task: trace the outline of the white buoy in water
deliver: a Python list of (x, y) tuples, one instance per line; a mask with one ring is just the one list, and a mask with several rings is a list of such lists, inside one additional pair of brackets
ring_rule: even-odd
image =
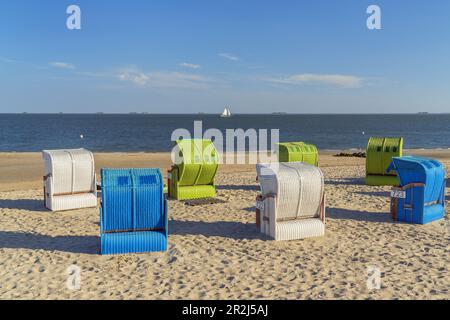
[(362, 135), (365, 135), (365, 133), (366, 132), (362, 131)]
[(82, 134), (80, 134), (80, 139), (83, 139), (84, 137), (84, 135)]

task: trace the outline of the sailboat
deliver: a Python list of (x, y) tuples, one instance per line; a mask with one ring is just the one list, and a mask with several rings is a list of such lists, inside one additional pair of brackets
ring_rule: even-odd
[(223, 112), (220, 116), (220, 117), (227, 118), (232, 116), (230, 109), (227, 107), (226, 106)]

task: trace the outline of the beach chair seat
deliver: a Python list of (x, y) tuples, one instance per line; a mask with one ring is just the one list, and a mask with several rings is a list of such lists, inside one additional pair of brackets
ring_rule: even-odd
[(318, 150), (316, 146), (311, 144), (307, 144), (303, 142), (288, 142), (284, 143), (278, 143), (276, 149), (279, 162), (303, 162), (311, 165), (318, 166)]
[(218, 168), (219, 161), (217, 151), (211, 140), (189, 139), (185, 139), (176, 141), (174, 152), (176, 157), (175, 162), (176, 162), (168, 172), (168, 189), (169, 197), (179, 200), (185, 200), (207, 198), (212, 198), (216, 196), (216, 188), (214, 183), (214, 179)]
[(214, 198), (216, 195), (216, 191), (215, 186), (209, 185), (205, 185), (207, 186), (179, 186), (179, 187), (177, 195), (173, 197), (174, 199), (183, 200), (188, 200), (208, 198)]
[(261, 193), (257, 198), (256, 226), (261, 233), (265, 234), (276, 240), (292, 240), (312, 237), (323, 236), (325, 232), (325, 206), (324, 179), (321, 170), (317, 167), (300, 162), (292, 162), (288, 163), (258, 164), (257, 169), (258, 180), (261, 185)]
[(131, 231), (131, 232), (106, 233), (102, 235), (101, 242), (101, 253), (105, 255), (108, 254), (116, 254), (139, 253), (148, 252), (165, 251), (167, 247), (167, 235), (165, 231), (154, 231), (150, 232), (146, 231), (136, 232)]
[(366, 185), (379, 186), (399, 186), (399, 181), (395, 171), (386, 171), (392, 161), (392, 157), (401, 157), (403, 150), (403, 138), (394, 138), (372, 137), (368, 141), (366, 152), (366, 176), (365, 181)]
[(290, 221), (281, 221), (276, 224), (276, 234), (278, 235), (277, 240), (283, 241), (286, 240), (291, 240), (302, 239), (306, 238), (313, 237), (323, 236), (325, 232), (325, 223), (319, 219), (313, 218), (306, 218)]
[(391, 197), (391, 213), (394, 220), (414, 224), (425, 224), (436, 220), (441, 219), (445, 216), (445, 171), (444, 167), (439, 161), (422, 157), (408, 156), (403, 157), (394, 157), (391, 164), (387, 170), (395, 170), (399, 176), (400, 186), (392, 188)]
[(162, 175), (159, 169), (109, 169), (103, 168), (101, 172), (102, 188), (102, 201), (100, 210), (101, 254), (117, 254), (162, 251), (167, 250), (168, 226), (167, 202), (164, 196), (164, 187)]
[(54, 196), (52, 200), (50, 205), (52, 211), (60, 211), (77, 209), (82, 208), (96, 207), (98, 203), (97, 195), (93, 193), (85, 193), (81, 194), (65, 195), (58, 196)]
[(63, 150), (44, 150), (42, 153), (45, 165), (44, 186), (44, 197), (45, 207), (53, 211), (59, 211), (77, 209), (97, 206), (97, 193), (95, 167), (93, 154), (89, 151), (84, 149), (67, 149)]

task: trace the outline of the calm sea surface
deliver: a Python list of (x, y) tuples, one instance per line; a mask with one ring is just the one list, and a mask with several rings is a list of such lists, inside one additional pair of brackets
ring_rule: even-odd
[(114, 114), (0, 114), (0, 151), (40, 151), (44, 149), (71, 148), (83, 147), (95, 151), (170, 151), (172, 131), (178, 128), (185, 128), (193, 134), (194, 120), (202, 120), (203, 129), (216, 128), (223, 132), (227, 129), (280, 129), (280, 141), (303, 141), (315, 144), (321, 149), (338, 149), (365, 148), (369, 136), (401, 136), (405, 138), (405, 148), (450, 148), (450, 114), (371, 115), (237, 115), (225, 119), (215, 115), (188, 115)]

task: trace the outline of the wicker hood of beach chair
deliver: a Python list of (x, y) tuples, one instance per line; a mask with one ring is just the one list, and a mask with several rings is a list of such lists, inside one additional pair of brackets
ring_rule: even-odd
[(321, 170), (317, 167), (300, 162), (289, 162), (291, 163), (257, 164), (257, 171), (258, 179), (261, 185), (261, 194), (257, 198), (257, 224), (261, 232), (277, 240), (292, 240), (325, 235), (325, 207), (324, 178)]
[(53, 211), (59, 211), (76, 209), (97, 206), (97, 193), (95, 167), (93, 154), (89, 151), (84, 149), (70, 149), (66, 150), (46, 150), (42, 151), (43, 158), (45, 163), (44, 190), (45, 207)]
[(168, 189), (169, 197), (179, 200), (185, 200), (205, 198), (211, 198), (216, 196), (216, 190), (214, 180), (218, 167), (219, 160), (216, 148), (211, 140), (192, 139), (176, 140), (175, 147), (176, 164), (173, 165), (168, 175)]
[(368, 142), (366, 153), (366, 177), (365, 181), (367, 185), (380, 186), (399, 186), (399, 179), (394, 171), (386, 172), (386, 170), (392, 161), (392, 157), (401, 157), (403, 150), (403, 138), (393, 138), (371, 137)]
[(445, 216), (445, 190), (446, 186), (445, 177), (445, 168), (439, 161), (422, 157), (409, 156), (403, 157), (394, 157), (391, 166), (386, 170), (395, 170), (398, 174), (400, 182), (400, 187), (394, 187), (391, 193), (391, 210), (394, 220), (415, 224), (424, 224), (441, 219)]
[(318, 150), (316, 146), (311, 144), (307, 144), (303, 142), (288, 142), (284, 143), (277, 143), (278, 148), (276, 149), (278, 157), (278, 162), (303, 162), (314, 166), (318, 166)]
[(102, 201), (100, 211), (101, 254), (118, 254), (163, 251), (167, 250), (168, 228), (168, 216), (167, 201), (164, 196), (163, 189), (163, 179), (159, 169), (109, 169), (103, 168), (101, 172), (102, 186)]

